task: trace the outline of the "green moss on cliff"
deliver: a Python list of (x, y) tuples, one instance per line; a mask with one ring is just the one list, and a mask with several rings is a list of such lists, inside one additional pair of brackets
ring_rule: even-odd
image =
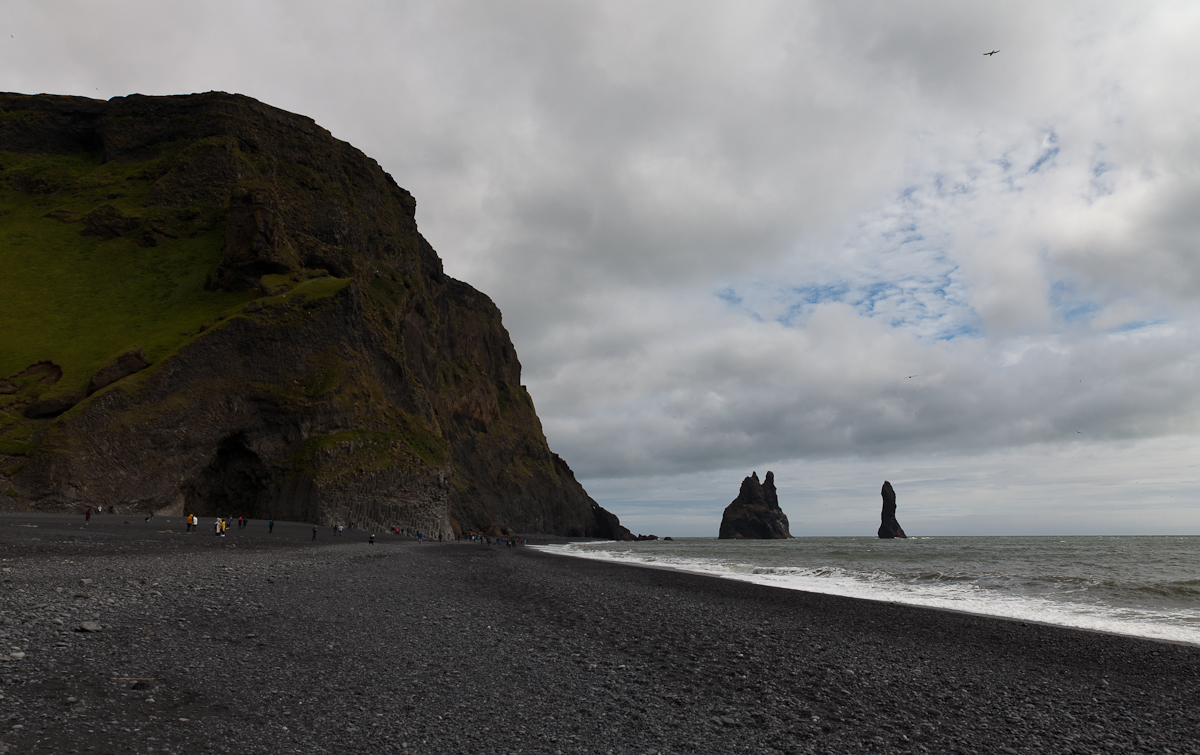
[(8, 438), (0, 437), (0, 454), (17, 455), (29, 455), (33, 450), (33, 444)]
[[(147, 207), (142, 204), (154, 178), (161, 174), (163, 158), (140, 163), (101, 163), (89, 156), (35, 156), (0, 153), (0, 266), (5, 276), (5, 295), (0, 297), (0, 329), (5, 335), (0, 355), (0, 377), (11, 375), (37, 361), (49, 360), (63, 368), (62, 380), (37, 392), (81, 391), (90, 376), (112, 356), (136, 342), (152, 361), (157, 361), (203, 323), (213, 320), (222, 310), (256, 296), (254, 292), (224, 293), (203, 291), (205, 276), (219, 263), (222, 242), (218, 207)], [(102, 205), (110, 205), (131, 221), (120, 236), (84, 235), (87, 215)]]
[[(433, 467), (443, 467), (448, 463), (449, 451), (445, 441), (418, 417), (398, 413), (393, 419), (396, 429), (382, 430), (357, 429), (340, 431), (314, 436), (306, 439), (292, 461), (295, 471), (309, 473), (318, 468), (317, 460), (321, 458), (321, 467), (325, 475), (336, 476), (342, 472), (365, 471), (411, 465), (410, 453), (427, 465)], [(321, 452), (338, 451), (331, 458)]]

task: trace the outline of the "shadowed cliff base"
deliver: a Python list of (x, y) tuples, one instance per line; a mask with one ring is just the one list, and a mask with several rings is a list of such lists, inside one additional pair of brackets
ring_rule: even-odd
[(443, 273), (440, 259), (416, 228), (416, 201), (371, 159), (307, 119), (241, 96), (215, 93), (168, 97), (126, 96), (105, 101), (47, 95), (0, 94), (0, 256), (7, 279), (0, 304), (0, 508), (53, 511), (116, 506), (128, 511), (262, 517), (417, 528), (429, 532), (502, 530), (611, 538), (629, 537), (614, 515), (599, 507), (549, 449), (499, 311), (487, 296)]

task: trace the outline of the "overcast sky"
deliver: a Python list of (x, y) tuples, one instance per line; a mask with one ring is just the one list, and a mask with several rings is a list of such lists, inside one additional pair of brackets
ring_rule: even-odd
[(234, 91), (309, 117), (373, 157), (417, 198), (419, 227), (443, 258), (447, 272), (488, 293), (501, 307), (550, 442), (595, 497), (637, 532), (713, 536), (744, 475), (773, 469), (794, 534), (873, 534), (883, 479), (897, 486), (900, 523), (912, 534), (1200, 533), (1200, 4), (1193, 2), (668, 2), (305, 2), (7, 1), (0, 16), (0, 90), (109, 96)]

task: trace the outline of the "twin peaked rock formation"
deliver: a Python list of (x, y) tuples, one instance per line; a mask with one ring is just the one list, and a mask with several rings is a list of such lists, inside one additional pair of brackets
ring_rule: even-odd
[(725, 509), (719, 532), (719, 539), (791, 539), (788, 520), (779, 505), (772, 471), (768, 471), (761, 485), (755, 472), (743, 480), (738, 497)]

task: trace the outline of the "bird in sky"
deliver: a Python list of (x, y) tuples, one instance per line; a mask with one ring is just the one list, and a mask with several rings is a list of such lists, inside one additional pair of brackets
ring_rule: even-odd
[(906, 376), (905, 380), (906, 379), (910, 379), (919, 376), (917, 375), (909, 375), (911, 376)]
[(986, 53), (982, 54), (985, 56), (992, 56), (997, 53), (1001, 51), (999, 50), (993, 50), (993, 51)]

